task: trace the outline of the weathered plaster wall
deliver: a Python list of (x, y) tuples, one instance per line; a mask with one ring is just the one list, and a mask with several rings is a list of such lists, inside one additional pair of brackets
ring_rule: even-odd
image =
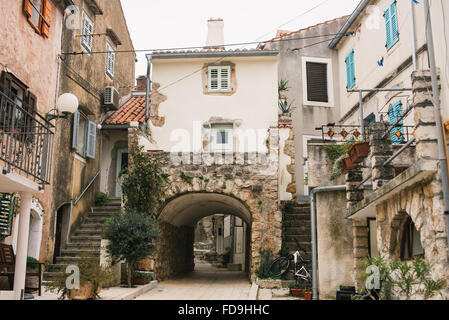
[[(292, 40), (270, 43), (265, 46), (268, 48), (277, 49), (281, 52), (279, 56), (278, 75), (279, 79), (283, 79), (288, 80), (290, 89), (286, 94), (289, 102), (293, 102), (293, 106), (297, 107), (292, 115), (295, 138), (295, 151), (296, 191), (298, 195), (303, 195), (305, 182), (303, 159), (305, 155), (303, 151), (307, 142), (304, 142), (304, 138), (317, 136), (319, 134), (314, 128), (338, 121), (340, 113), (339, 102), (340, 83), (338, 75), (338, 57), (336, 52), (328, 48), (328, 42), (317, 45), (308, 46), (315, 43), (329, 38), (324, 35), (337, 33), (347, 19), (338, 19), (340, 20), (331, 21), (297, 32), (283, 38)], [(335, 97), (329, 106), (316, 106), (308, 105), (304, 100), (307, 93), (303, 89), (306, 78), (303, 72), (303, 57), (323, 58), (328, 59), (331, 64), (332, 76), (330, 80), (329, 95)], [(293, 48), (302, 48), (297, 51), (292, 51)], [(296, 38), (307, 38), (311, 38), (294, 40)]]
[[(105, 54), (66, 55), (61, 61), (59, 94), (70, 92), (78, 97), (80, 110), (89, 120), (99, 124), (104, 118), (105, 109), (102, 100), (105, 87), (112, 85), (118, 90), (121, 96), (129, 95), (134, 85), (135, 73), (135, 53), (124, 53), (115, 55), (115, 70), (113, 80), (106, 73), (106, 59)], [(69, 202), (79, 196), (83, 190), (100, 169), (100, 149), (101, 137), (97, 134), (95, 159), (82, 158), (72, 150), (72, 137), (73, 117), (67, 120), (58, 120), (56, 125), (54, 164), (54, 177), (52, 182), (57, 192), (53, 192), (52, 207), (49, 212), (51, 216), (47, 259), (51, 258), (53, 254), (53, 241), (55, 230), (55, 212), (61, 204)], [(122, 44), (115, 47), (116, 50), (133, 50), (133, 45), (130, 37), (121, 5), (120, 0), (96, 1), (104, 13), (100, 15), (94, 15), (84, 0), (75, 0), (75, 5), (80, 9), (79, 22), (81, 26), (83, 13), (87, 14), (94, 24), (94, 34), (102, 34), (94, 37), (92, 51), (97, 52), (106, 52), (106, 43), (115, 45), (105, 34), (107, 29), (111, 29), (117, 36)], [(100, 181), (98, 177), (95, 182), (78, 204), (74, 206), (70, 214), (71, 223), (79, 223), (87, 214), (93, 202), (95, 194), (100, 190)], [(81, 45), (80, 29), (75, 30), (64, 28), (62, 39), (62, 52), (80, 52), (85, 51)]]
[(279, 201), (287, 200), (291, 200), (295, 197), (296, 193), (295, 174), (295, 155), (294, 134), (292, 128), (279, 128), (279, 151), (280, 149), (279, 158)]

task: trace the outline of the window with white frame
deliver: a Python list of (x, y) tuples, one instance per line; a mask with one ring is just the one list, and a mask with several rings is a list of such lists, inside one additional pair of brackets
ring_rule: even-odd
[(233, 152), (233, 124), (212, 124), (211, 126), (212, 152)]
[(231, 66), (210, 66), (208, 69), (208, 92), (231, 92)]
[(93, 34), (93, 24), (89, 17), (88, 17), (86, 13), (83, 13), (82, 28), (81, 32), (83, 36), (81, 38), (81, 45), (89, 52), (93, 51), (92, 50), (93, 42), (93, 36), (88, 36)]
[(107, 43), (106, 65), (106, 74), (112, 78), (114, 77), (115, 61), (115, 52), (113, 48)]
[(303, 85), (303, 102), (305, 105), (318, 106), (324, 106), (328, 107), (333, 106), (333, 85), (332, 64), (330, 59), (307, 57), (303, 57), (302, 63)]
[(97, 125), (93, 122), (88, 120), (83, 114), (78, 111), (74, 113), (73, 125), (72, 148), (81, 156), (87, 158), (95, 159), (96, 149), (96, 133)]

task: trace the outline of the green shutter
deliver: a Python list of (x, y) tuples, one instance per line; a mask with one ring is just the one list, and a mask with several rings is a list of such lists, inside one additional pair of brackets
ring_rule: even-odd
[(397, 7), (397, 3), (395, 0), (385, 11), (384, 15), (385, 19), (386, 33), (386, 47), (388, 51), (394, 44), (398, 42), (399, 38)]
[(14, 212), (14, 207), (15, 199), (14, 194), (0, 193), (0, 237), (7, 237), (11, 235), (13, 218)]
[(346, 63), (347, 81), (347, 89), (352, 89), (355, 85), (356, 81), (355, 74), (354, 53), (354, 50), (352, 50), (349, 54), (346, 59)]

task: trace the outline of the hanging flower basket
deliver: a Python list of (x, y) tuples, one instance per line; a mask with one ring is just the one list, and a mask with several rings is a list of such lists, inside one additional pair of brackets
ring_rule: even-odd
[(361, 142), (363, 143), (358, 143), (354, 144), (348, 152), (352, 162), (355, 164), (360, 163), (368, 156), (369, 152), (369, 143), (367, 142)]
[(349, 156), (345, 158), (344, 158), (342, 162), (342, 168), (344, 173), (346, 173), (356, 168), (357, 167), (357, 163), (353, 163), (350, 157)]

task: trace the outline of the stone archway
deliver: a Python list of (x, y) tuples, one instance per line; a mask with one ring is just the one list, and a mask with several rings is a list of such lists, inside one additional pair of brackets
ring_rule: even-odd
[(278, 196), (277, 163), (271, 162), (264, 164), (255, 163), (251, 164), (178, 164), (171, 161), (169, 152), (154, 154), (158, 159), (162, 170), (168, 177), (168, 188), (165, 192), (165, 200), (159, 212), (158, 218), (160, 222), (161, 236), (155, 261), (158, 278), (165, 279), (193, 270), (193, 248), (194, 226), (203, 217), (214, 214), (230, 214), (241, 218), (250, 226), (249, 265), (250, 279), (255, 280), (257, 271), (260, 266), (260, 250), (270, 250), (276, 255), (280, 249), (282, 241), (282, 215), (279, 209)]

